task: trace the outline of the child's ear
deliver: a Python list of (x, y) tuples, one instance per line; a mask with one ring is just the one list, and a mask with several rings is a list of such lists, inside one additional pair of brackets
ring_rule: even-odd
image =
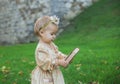
[(42, 30), (40, 30), (39, 33), (40, 36), (42, 36), (44, 31)]

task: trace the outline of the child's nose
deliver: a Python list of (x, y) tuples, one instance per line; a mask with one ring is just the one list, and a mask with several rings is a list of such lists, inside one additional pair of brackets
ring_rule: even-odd
[(56, 35), (53, 35), (54, 40), (56, 37)]

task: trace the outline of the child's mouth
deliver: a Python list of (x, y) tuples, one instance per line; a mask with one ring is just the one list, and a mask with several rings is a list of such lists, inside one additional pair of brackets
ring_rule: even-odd
[(53, 41), (54, 41), (54, 39), (50, 40)]

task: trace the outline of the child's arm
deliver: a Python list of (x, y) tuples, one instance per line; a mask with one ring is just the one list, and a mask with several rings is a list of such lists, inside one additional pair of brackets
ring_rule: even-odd
[(52, 43), (57, 55), (58, 59), (62, 59), (67, 57), (68, 56), (59, 51), (58, 47), (53, 43)]
[(62, 52), (58, 51), (58, 59), (64, 59), (68, 56), (62, 53)]
[(38, 49), (37, 52), (36, 56), (37, 54), (37, 58), (36, 61), (37, 59), (37, 64), (42, 70), (47, 71), (52, 71), (53, 70), (55, 66), (61, 66), (66, 67), (67, 63), (68, 64), (65, 60), (66, 59), (58, 59), (58, 58), (51, 60), (50, 56), (49, 56), (47, 51), (43, 49)]
[(65, 59), (56, 59), (56, 63), (59, 67), (60, 66), (66, 67), (68, 64), (67, 60), (66, 62)]

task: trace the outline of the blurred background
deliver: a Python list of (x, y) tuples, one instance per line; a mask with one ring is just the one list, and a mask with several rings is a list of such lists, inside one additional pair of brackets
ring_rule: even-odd
[(3, 45), (9, 44), (24, 43), (34, 42), (36, 39), (34, 35), (33, 29), (36, 19), (45, 15), (57, 15), (60, 19), (60, 29), (61, 27), (60, 33), (63, 29), (62, 28), (68, 25), (69, 24), (69, 20), (73, 18), (80, 13), (86, 8), (90, 6), (95, 2), (98, 0), (0, 0), (0, 44)]
[(33, 29), (36, 19), (45, 15), (56, 15), (60, 18), (59, 31), (56, 38), (55, 43), (58, 47), (60, 51), (66, 54), (70, 54), (73, 49), (77, 47), (80, 48), (80, 52), (76, 55), (71, 64), (66, 68), (60, 67), (63, 73), (65, 80), (65, 84), (120, 84), (120, 0), (0, 0), (0, 84), (30, 84), (32, 70), (36, 67), (36, 63), (34, 55), (34, 52), (36, 48), (38, 40), (34, 34)]

